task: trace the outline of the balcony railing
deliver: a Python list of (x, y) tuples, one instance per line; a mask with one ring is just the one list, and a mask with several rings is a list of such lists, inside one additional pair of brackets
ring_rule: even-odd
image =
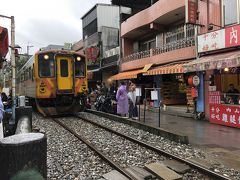
[(170, 31), (163, 33), (165, 38), (165, 44), (159, 45), (160, 47), (135, 53), (132, 54), (127, 56), (122, 59), (122, 62), (126, 62), (130, 61), (144, 58), (157, 55), (163, 53), (165, 53), (171, 51), (188, 47), (195, 46), (195, 29), (194, 25), (193, 25), (187, 24), (189, 25), (180, 25), (171, 29)]
[(146, 58), (152, 56), (159, 55), (157, 54), (165, 53), (171, 51), (188, 47), (195, 46), (195, 38), (193, 37), (191, 38), (187, 38), (183, 39), (173, 42), (166, 44), (158, 48), (148, 50), (135, 53), (127, 56), (122, 59), (122, 62), (127, 62), (139, 59)]
[(133, 60), (145, 58), (150, 57), (150, 50), (145, 50), (147, 51), (143, 51), (132, 54), (127, 56), (122, 59), (124, 63), (125, 62), (132, 61)]
[(173, 42), (169, 43), (158, 48), (152, 50), (152, 54), (153, 56), (156, 55), (167, 52), (175, 50), (184, 48), (188, 47), (195, 46), (195, 38), (193, 37), (191, 38), (187, 38), (183, 39)]

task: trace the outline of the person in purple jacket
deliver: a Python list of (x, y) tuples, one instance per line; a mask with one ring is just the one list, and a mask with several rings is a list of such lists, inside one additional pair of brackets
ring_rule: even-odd
[(129, 109), (127, 92), (126, 85), (124, 81), (122, 81), (120, 87), (119, 87), (116, 95), (117, 105), (117, 114), (121, 114), (119, 115), (126, 117), (127, 114)]

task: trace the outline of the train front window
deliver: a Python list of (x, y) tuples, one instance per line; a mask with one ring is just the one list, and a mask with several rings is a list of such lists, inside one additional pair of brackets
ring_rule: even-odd
[(81, 60), (76, 60), (75, 63), (75, 76), (78, 77), (85, 77), (86, 72), (86, 68), (85, 61), (82, 57)]
[(41, 55), (43, 54), (39, 55), (38, 68), (39, 66), (38, 70), (39, 68), (39, 77), (54, 77), (54, 56), (52, 55), (48, 55), (48, 58), (46, 58), (46, 55)]

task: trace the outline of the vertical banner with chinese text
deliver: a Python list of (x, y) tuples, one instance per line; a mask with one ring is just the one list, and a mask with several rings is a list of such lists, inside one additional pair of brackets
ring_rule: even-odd
[(197, 0), (185, 0), (185, 14), (186, 12), (185, 17), (186, 18), (185, 21), (186, 23), (195, 24), (196, 24), (197, 18)]

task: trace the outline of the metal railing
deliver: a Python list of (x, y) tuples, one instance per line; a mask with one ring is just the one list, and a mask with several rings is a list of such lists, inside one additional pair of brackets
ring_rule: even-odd
[(184, 48), (188, 47), (195, 46), (195, 37), (188, 37), (190, 38), (185, 38), (177, 41), (166, 44), (158, 48), (152, 50), (152, 54), (153, 56), (156, 55), (167, 52), (175, 50)]
[(132, 54), (127, 56), (122, 59), (124, 63), (125, 62), (132, 61), (133, 60), (140, 59), (148, 57), (150, 57), (150, 50), (145, 50), (147, 51), (143, 51)]
[(122, 57), (122, 62), (126, 62), (144, 58), (157, 55), (163, 53), (179, 49), (188, 47), (195, 46), (195, 26), (193, 25), (187, 24), (189, 25), (180, 25), (176, 27), (171, 28), (170, 31), (166, 32), (163, 33), (164, 41), (164, 43), (158, 46), (160, 46), (160, 47), (131, 54), (123, 58)]

